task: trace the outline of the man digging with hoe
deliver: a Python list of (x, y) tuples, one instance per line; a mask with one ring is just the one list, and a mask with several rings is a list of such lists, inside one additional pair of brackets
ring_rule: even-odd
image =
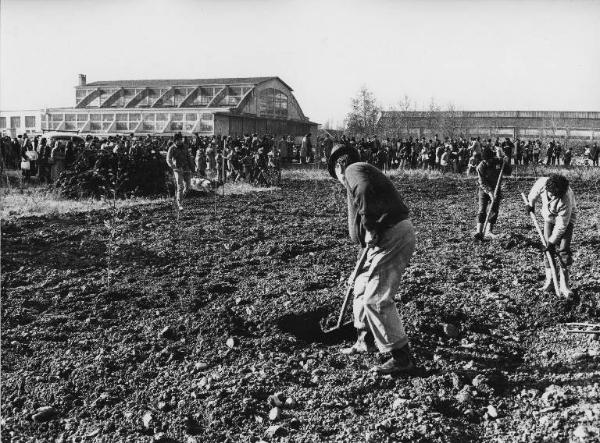
[(408, 217), (409, 210), (391, 181), (380, 171), (369, 163), (360, 162), (359, 152), (350, 146), (338, 145), (332, 150), (328, 163), (329, 174), (346, 187), (348, 206), (348, 226), (351, 239), (367, 250), (363, 261), (359, 261), (354, 281), (354, 301), (353, 305), (354, 325), (358, 333), (358, 339), (353, 346), (343, 349), (342, 353), (348, 355), (373, 352), (375, 343), (381, 353), (388, 353), (392, 356), (383, 364), (374, 366), (372, 370), (380, 374), (407, 373), (413, 370), (415, 366), (409, 349), (408, 340), (394, 298), (401, 281), (401, 277), (415, 249), (415, 234), (413, 226)]

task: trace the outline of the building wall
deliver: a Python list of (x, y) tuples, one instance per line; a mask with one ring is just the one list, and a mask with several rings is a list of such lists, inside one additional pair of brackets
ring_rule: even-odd
[[(487, 137), (502, 136), (527, 138), (539, 137), (544, 138), (565, 138), (598, 139), (600, 134), (600, 113), (593, 112), (512, 111), (482, 112), (458, 112), (452, 117), (447, 118), (444, 125), (454, 127), (454, 133), (466, 136), (483, 136)], [(399, 117), (404, 133), (408, 125), (411, 135), (415, 135), (415, 129), (419, 136), (429, 137), (438, 133), (443, 137), (443, 129), (436, 127), (436, 117), (432, 118), (424, 112), (413, 112)], [(393, 126), (390, 122), (390, 115), (383, 114), (380, 128)], [(437, 118), (442, 119), (442, 113)]]
[(8, 135), (12, 137), (26, 133), (41, 133), (42, 114), (42, 110), (20, 110), (18, 111), (0, 111), (0, 133)]

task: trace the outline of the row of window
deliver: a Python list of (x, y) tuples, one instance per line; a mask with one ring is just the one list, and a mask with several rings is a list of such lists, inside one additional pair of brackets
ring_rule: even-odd
[(259, 107), (258, 114), (263, 117), (287, 118), (288, 114), (288, 97), (282, 92), (273, 88), (267, 88), (260, 92), (258, 103)]
[(193, 131), (195, 127), (199, 132), (208, 132), (213, 131), (213, 113), (173, 113), (169, 114), (163, 113), (93, 113), (89, 114), (57, 113), (55, 114), (48, 114), (44, 117), (42, 125), (43, 129), (54, 130), (68, 130), (111, 131), (124, 131), (161, 132), (166, 130), (173, 131)]
[[(132, 99), (136, 98), (135, 107), (150, 107), (155, 105), (159, 107), (180, 107), (187, 98), (187, 106), (191, 107), (208, 105), (223, 87), (203, 87), (198, 89), (193, 87), (181, 87), (179, 88), (161, 88), (157, 89), (133, 88), (83, 89), (76, 89), (76, 105), (78, 105), (88, 96), (94, 97), (85, 104), (85, 108), (102, 107), (108, 107), (121, 108), (126, 106)], [(214, 106), (236, 106), (251, 87), (240, 87), (227, 87), (223, 97)]]
[[(0, 129), (21, 129), (21, 116), (12, 116), (9, 121), (10, 125), (7, 127), (7, 117), (0, 117)], [(35, 128), (36, 124), (36, 116), (24, 116), (24, 122), (25, 128)]]

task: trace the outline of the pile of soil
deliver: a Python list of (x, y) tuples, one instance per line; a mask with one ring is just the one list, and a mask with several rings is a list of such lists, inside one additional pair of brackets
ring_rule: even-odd
[(529, 219), (523, 214), (519, 194), (534, 182), (509, 179), (497, 229), (504, 235), (495, 241), (474, 242), (471, 237), (476, 211), (476, 182), (463, 178), (411, 179), (401, 176), (394, 179), (410, 207), (418, 238), (417, 249), (397, 297), (420, 371), (413, 377), (377, 377), (367, 370), (381, 358), (377, 355), (345, 357), (338, 353), (354, 339), (350, 329), (328, 337), (319, 332), (319, 320), (337, 312), (358, 251), (347, 237), (345, 192), (333, 181), (286, 181), (279, 192), (189, 199), (180, 215), (168, 204), (66, 216), (26, 218), (2, 222), (2, 440), (77, 441), (294, 441), (586, 441), (600, 438), (600, 377), (598, 347), (593, 335), (565, 333), (564, 322), (597, 322), (600, 306), (598, 191), (583, 181), (573, 185), (581, 209), (574, 239), (573, 283), (578, 299), (571, 303), (539, 290), (542, 280), (541, 254)]

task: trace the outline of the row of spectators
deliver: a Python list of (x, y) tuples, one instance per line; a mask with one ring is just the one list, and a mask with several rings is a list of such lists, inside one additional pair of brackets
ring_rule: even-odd
[[(571, 146), (564, 146), (559, 142), (552, 140), (546, 145), (540, 140), (512, 140), (507, 137), (502, 140), (498, 138), (494, 140), (475, 137), (468, 140), (461, 137), (455, 138), (446, 137), (443, 141), (436, 135), (434, 139), (412, 138), (398, 140), (389, 138), (382, 141), (376, 136), (359, 139), (343, 137), (333, 142), (348, 144), (356, 147), (361, 155), (361, 160), (375, 165), (381, 169), (394, 169), (398, 168), (413, 169), (418, 168), (460, 173), (465, 172), (472, 172), (481, 159), (481, 152), (486, 149), (495, 151), (499, 157), (506, 157), (511, 164), (519, 165), (538, 164), (570, 166), (573, 159), (573, 152)], [(584, 155), (588, 164), (598, 166), (599, 149), (597, 143), (586, 146)], [(322, 142), (325, 148), (327, 139)], [(327, 149), (323, 150), (327, 157)]]
[[(299, 137), (249, 134), (243, 136), (188, 136), (184, 138), (184, 143), (194, 159), (196, 172), (200, 175), (221, 182), (228, 179), (235, 180), (261, 181), (267, 170), (279, 170), (282, 165), (293, 163), (312, 163), (326, 161), (335, 143), (345, 143), (355, 146), (361, 154), (362, 160), (373, 164), (382, 169), (409, 168), (433, 169), (460, 173), (472, 171), (480, 159), (482, 150), (487, 148), (499, 151), (517, 165), (540, 164), (570, 166), (574, 155), (570, 147), (553, 140), (545, 144), (540, 140), (482, 139), (478, 137), (468, 140), (462, 137), (441, 139), (436, 135), (433, 139), (417, 138), (380, 140), (377, 136), (358, 139), (345, 137), (332, 139), (328, 134), (313, 141), (312, 133)], [(22, 169), (26, 181), (36, 174), (41, 182), (54, 183), (63, 171), (72, 167), (78, 157), (87, 151), (88, 158), (94, 151), (102, 155), (93, 155), (105, 162), (112, 155), (130, 156), (133, 160), (142, 153), (165, 156), (172, 139), (158, 136), (112, 136), (101, 138), (88, 135), (82, 144), (79, 137), (47, 140), (44, 136), (29, 137), (25, 134), (16, 138), (2, 137), (0, 149), (0, 168)], [(596, 142), (585, 147), (584, 156), (590, 165), (598, 166), (600, 150)]]
[[(159, 136), (149, 136), (120, 135), (101, 138), (88, 135), (84, 141), (78, 136), (47, 139), (43, 136), (29, 138), (26, 134), (13, 139), (6, 137), (1, 138), (0, 163), (2, 168), (21, 169), (26, 180), (37, 175), (40, 182), (55, 183), (63, 171), (72, 168), (78, 160), (92, 169), (105, 168), (110, 164), (119, 165), (117, 159), (126, 157), (133, 162), (142, 155), (162, 155), (162, 162), (173, 139)], [(278, 170), (282, 163), (297, 162), (313, 162), (315, 157), (311, 133), (304, 136), (301, 141), (289, 136), (276, 137), (265, 135), (252, 134), (238, 137), (224, 136), (189, 136), (184, 138), (184, 145), (195, 160), (195, 170), (199, 175), (221, 182), (230, 177), (234, 180), (243, 179), (253, 181), (261, 178), (260, 170), (272, 169)]]

